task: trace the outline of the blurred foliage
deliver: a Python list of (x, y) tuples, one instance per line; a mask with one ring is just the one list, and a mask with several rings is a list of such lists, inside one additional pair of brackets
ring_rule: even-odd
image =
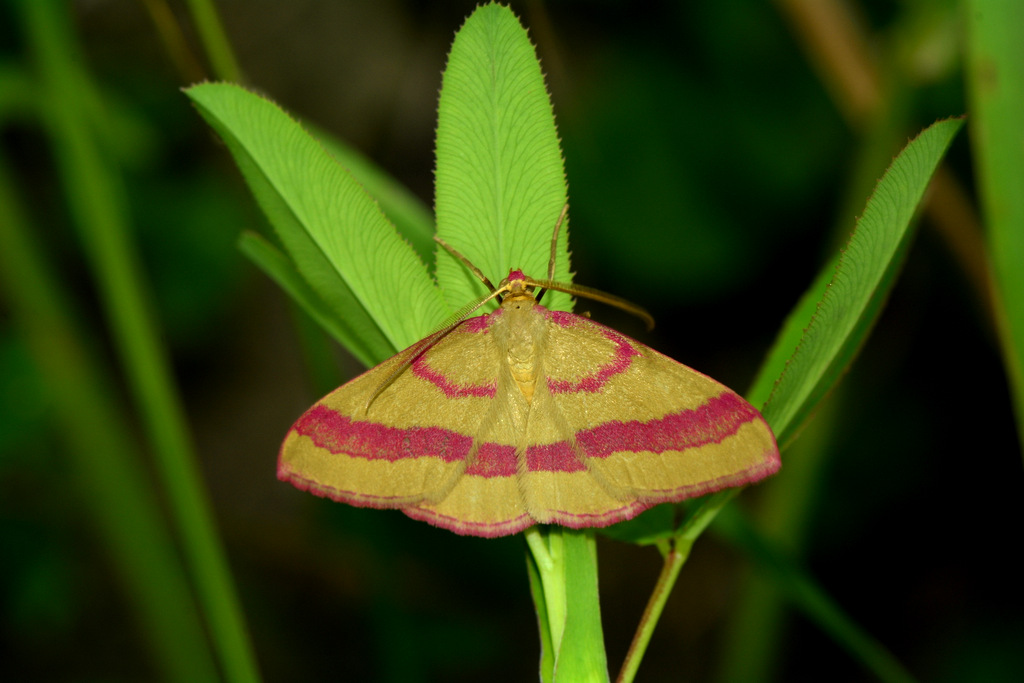
[[(637, 301), (654, 312), (659, 327), (650, 335), (614, 311), (594, 310), (604, 321), (741, 390), (749, 381), (782, 320), (851, 226), (868, 189), (909, 137), (934, 120), (965, 111), (962, 8), (954, 2), (839, 2), (880, 77), (874, 106), (846, 102), (790, 2), (633, 3), (576, 1), (511, 3), (536, 41), (547, 74), (563, 143), (573, 214), (571, 241), (576, 279)], [(536, 676), (536, 624), (527, 593), (522, 540), (461, 538), (393, 513), (348, 508), (299, 493), (274, 479), (276, 448), (294, 418), (316, 399), (285, 298), (232, 247), (241, 230), (265, 227), (234, 166), (178, 89), (203, 76), (204, 52), (185, 3), (169, 4), (189, 53), (169, 51), (149, 11), (157, 2), (67, 4), (99, 101), (83, 112), (119, 173), (135, 241), (188, 416), (259, 661), (266, 680), (528, 680)], [(939, 225), (955, 207), (926, 215), (888, 307), (837, 397), (811, 473), (801, 477), (799, 529), (778, 530), (770, 498), (787, 473), (743, 495), (747, 509), (768, 503), (766, 533), (779, 535), (829, 594), (922, 680), (1017, 681), (1024, 674), (1021, 563), (1012, 547), (1022, 528), (1020, 451), (995, 332), (965, 249)], [(81, 491), (53, 419), (54, 401), (11, 316), (7, 291), (0, 295), (0, 679), (153, 679), (131, 603), (83, 509)], [(217, 2), (246, 82), (292, 112), (352, 143), (431, 203), (437, 88), (451, 36), (476, 3)], [(38, 105), (38, 75), (11, 3), (0, 4), (0, 149), (33, 233), (74, 304), (74, 316), (122, 399), (129, 383), (117, 370), (95, 283), (89, 278)], [(749, 597), (743, 554), (710, 537), (691, 556), (645, 658), (639, 680), (717, 680), (750, 650), (733, 622)], [(812, 623), (780, 606), (759, 628), (770, 630), (774, 646), (756, 673), (763, 680), (867, 680), (863, 670)], [(655, 551), (602, 540), (599, 545), (603, 613), (609, 663), (620, 662), (659, 566)], [(971, 214), (973, 175), (966, 135), (952, 149), (947, 167)], [(348, 376), (359, 365), (338, 354)]]

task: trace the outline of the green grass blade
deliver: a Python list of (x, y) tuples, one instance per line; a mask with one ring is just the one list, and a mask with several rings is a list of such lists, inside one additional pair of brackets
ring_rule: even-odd
[[(551, 106), (537, 57), (525, 31), (509, 8), (490, 3), (477, 9), (457, 33), (443, 78), (440, 100), (437, 136), (436, 207), (438, 234), (479, 268), (495, 285), (515, 267), (534, 277), (547, 277), (552, 231), (567, 198), (562, 158)], [(461, 264), (446, 253), (439, 253), (436, 275), (450, 305), (454, 308), (486, 291)], [(569, 283), (568, 220), (561, 227), (555, 279)], [(545, 306), (568, 311), (569, 296), (551, 291), (545, 295)]]
[(216, 78), (236, 82), (242, 82), (242, 74), (234, 55), (212, 0), (188, 0), (188, 4), (191, 15), (214, 72)]
[(169, 367), (145, 294), (146, 290), (129, 236), (124, 199), (120, 194), (117, 174), (100, 152), (94, 134), (81, 112), (86, 111), (91, 80), (80, 64), (64, 5), (52, 2), (21, 3), (26, 30), (42, 80), (46, 121), (73, 218), (102, 297), (108, 321), (132, 391), (151, 442), (183, 544), (185, 555), (226, 675), (230, 680), (255, 680), (258, 675), (240, 607), (200, 477), (181, 405), (174, 389)]
[[(898, 155), (876, 187), (846, 248), (839, 258), (828, 287), (822, 289), (823, 271), (786, 321), (768, 358), (754, 383), (752, 399), (759, 402), (770, 383), (768, 379), (781, 366), (785, 368), (762, 412), (782, 446), (794, 434), (799, 424), (836, 383), (864, 341), (894, 281), (909, 240), (911, 220), (935, 169), (962, 123), (962, 118), (937, 122), (924, 131)], [(680, 527), (686, 534), (703, 528), (713, 519), (729, 491), (723, 491), (702, 499)], [(798, 335), (801, 341), (787, 362), (781, 360)], [(815, 293), (824, 291), (823, 295), (814, 306), (814, 315), (807, 319)]]
[(128, 435), (132, 431), (115, 399), (115, 392), (97, 355), (82, 342), (83, 332), (74, 325), (66, 296), (32, 236), (4, 161), (0, 158), (0, 284), (13, 322), (26, 341), (48, 386), (56, 422), (71, 460), (63, 480), (79, 487), (79, 495), (111, 557), (112, 563), (153, 655), (162, 681), (218, 681), (219, 677), (190, 588), (170, 534), (156, 503), (158, 496), (142, 468), (138, 451)]
[(801, 341), (762, 412), (782, 445), (790, 438), (820, 399), (824, 397), (845, 370), (863, 342), (894, 280), (909, 240), (911, 220), (935, 169), (962, 123), (962, 119), (951, 119), (934, 124), (909, 143), (888, 169), (869, 200), (855, 231), (838, 262), (835, 274), (802, 336)]
[(776, 583), (798, 608), (848, 650), (851, 654), (882, 681), (889, 683), (911, 683), (915, 680), (893, 655), (851, 619), (839, 605), (812, 579), (762, 536), (756, 532), (733, 505), (722, 511), (716, 521), (715, 530), (748, 551), (761, 567), (770, 572)]
[[(914, 212), (939, 161), (963, 120), (948, 120), (932, 125), (906, 147), (879, 182), (823, 296), (815, 305), (810, 324), (805, 322), (825, 278), (821, 274), (786, 322), (758, 379), (754, 382), (754, 400), (760, 400), (772, 385), (767, 378), (781, 367), (786, 368), (763, 412), (782, 445), (799, 423), (837, 381), (865, 339), (896, 276), (901, 257), (909, 243), (909, 228)], [(693, 543), (737, 492), (733, 488), (705, 497), (688, 510), (675, 535)], [(664, 540), (663, 517), (652, 518), (655, 528), (643, 521), (617, 525), (616, 535), (648, 543)], [(796, 352), (787, 362), (783, 360), (797, 338), (801, 339)], [(651, 510), (650, 515), (665, 515)]]
[(276, 105), (237, 86), (225, 84), (201, 84), (186, 91), (206, 120), (223, 138), (297, 268), (323, 300), (342, 318), (379, 361), (415, 342), (447, 317), (448, 311), (422, 262), (386, 219), (373, 199), (318, 143)]
[(968, 0), (964, 14), (968, 24), (967, 73), (972, 144), (977, 170), (978, 188), (986, 225), (999, 306), (997, 318), (1002, 350), (1012, 392), (1018, 435), (1024, 452), (1024, 266), (1024, 193), (1021, 188), (1024, 177), (1024, 43), (1021, 39), (1021, 30), (1024, 25), (1024, 5), (1003, 0)]

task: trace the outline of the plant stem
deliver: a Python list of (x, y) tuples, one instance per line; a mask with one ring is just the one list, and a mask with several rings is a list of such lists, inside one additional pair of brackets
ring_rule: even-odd
[(1019, 27), (1024, 19), (1024, 8), (1018, 3), (998, 2), (994, 0), (972, 0), (964, 4), (967, 29), (967, 76), (972, 144), (980, 199), (985, 213), (993, 284), (998, 303), (996, 326), (1003, 355), (1019, 439), (1024, 456), (1024, 272), (1020, 267), (1024, 259), (1024, 200), (1020, 192), (1020, 179), (1024, 169), (1024, 151), (1020, 143), (1020, 126), (1024, 111), (1024, 94), (1020, 85), (1024, 77), (1024, 48), (1019, 35)]
[(682, 539), (672, 543), (665, 557), (663, 567), (639, 624), (615, 683), (629, 683), (633, 681), (659, 619), (680, 571), (686, 561), (692, 547), (692, 541)]
[(634, 678), (665, 604), (677, 579), (679, 572), (689, 555), (694, 543), (722, 509), (742, 488), (733, 488), (724, 490), (706, 497), (678, 528), (676, 534), (666, 546), (659, 546), (665, 556), (663, 567), (638, 626), (624, 662), (617, 679), (617, 683), (627, 683)]
[(210, 0), (188, 0), (189, 9), (212, 67), (214, 75), (217, 79), (239, 83), (243, 80), (241, 71), (214, 6)]
[(541, 533), (535, 525), (526, 530), (524, 534), (537, 566), (543, 589), (542, 593), (547, 614), (553, 651), (557, 653), (560, 648), (566, 620), (565, 560), (563, 543), (561, 534)]
[[(608, 682), (608, 675), (599, 608), (596, 553), (596, 543), (592, 529), (577, 530), (554, 526), (541, 529), (530, 528), (524, 534), (536, 564), (553, 652), (552, 679), (557, 683), (576, 683), (584, 681)], [(546, 657), (541, 660), (541, 680), (547, 680), (545, 667), (548, 662)], [(541, 617), (542, 643), (544, 623)]]

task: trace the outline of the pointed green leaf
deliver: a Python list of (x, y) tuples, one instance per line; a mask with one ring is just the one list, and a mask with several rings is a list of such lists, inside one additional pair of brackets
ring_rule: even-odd
[[(438, 234), (479, 268), (496, 286), (514, 267), (533, 277), (547, 277), (551, 238), (558, 217), (567, 199), (564, 170), (551, 106), (540, 67), (527, 34), (509, 8), (490, 3), (477, 9), (456, 35), (443, 78), (440, 100), (437, 138), (436, 205)], [(453, 309), (485, 292), (484, 288), (458, 261), (439, 251), (436, 277)], [(566, 220), (561, 227), (555, 279), (570, 282)], [(548, 307), (569, 310), (569, 296), (548, 291), (544, 302)]]
[[(443, 79), (437, 137), (436, 205), (438, 234), (477, 267), (496, 285), (515, 267), (534, 277), (547, 277), (552, 233), (566, 200), (564, 171), (551, 107), (537, 59), (526, 33), (508, 7), (491, 4), (478, 8), (456, 35)], [(593, 535), (554, 527), (546, 532), (565, 545), (566, 555), (551, 568), (538, 567), (543, 601), (560, 609), (548, 610), (541, 629), (554, 648), (554, 679), (567, 681), (608, 680), (597, 595), (597, 571)], [(462, 264), (439, 249), (436, 277), (453, 309), (479, 296), (486, 290)], [(566, 220), (559, 235), (555, 280), (570, 282)], [(548, 291), (543, 303), (553, 309), (570, 310), (570, 297)], [(551, 658), (542, 660), (542, 676), (546, 675)]]
[(771, 395), (776, 382), (785, 370), (788, 362), (794, 351), (799, 345), (805, 328), (816, 312), (819, 302), (826, 291), (835, 271), (838, 260), (838, 256), (829, 261), (819, 272), (815, 279), (786, 318), (758, 372), (754, 382), (746, 397), (751, 404), (757, 407), (764, 406)]
[(344, 318), (378, 361), (415, 342), (446, 317), (447, 311), (425, 268), (408, 244), (401, 239), (370, 196), (317, 142), (276, 105), (237, 86), (226, 84), (201, 84), (186, 91), (204, 117), (223, 138), (300, 273), (328, 306)]
[[(909, 144), (894, 161), (876, 187), (838, 264), (835, 273), (781, 378), (762, 412), (782, 444), (792, 435), (813, 408), (838, 380), (863, 342), (894, 280), (911, 233), (908, 228), (934, 171), (956, 133), (963, 124), (963, 119), (950, 119), (933, 124)], [(790, 320), (791, 325), (802, 323)]]
[(630, 520), (622, 522), (596, 530), (602, 535), (616, 540), (641, 546), (656, 544), (673, 536), (678, 514), (678, 504), (662, 504), (647, 510)]
[(429, 208), (407, 188), (371, 160), (343, 141), (318, 128), (309, 126), (310, 133), (319, 140), (327, 152), (359, 182), (369, 195), (375, 199), (384, 213), (424, 262), (431, 262), (436, 244), (432, 239), (435, 231), (433, 216)]
[(343, 345), (359, 360), (367, 366), (373, 366), (376, 361), (376, 356), (353, 331), (345, 320), (329, 307), (322, 300), (299, 273), (292, 262), (266, 239), (255, 233), (245, 231), (239, 239), (239, 248), (269, 277), (273, 280), (325, 330), (337, 341)]

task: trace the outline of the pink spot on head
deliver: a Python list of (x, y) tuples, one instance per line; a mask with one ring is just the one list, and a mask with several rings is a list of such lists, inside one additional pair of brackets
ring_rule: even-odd
[(515, 280), (519, 280), (526, 279), (526, 275), (520, 269), (515, 269), (510, 271), (510, 272), (506, 279), (510, 281)]

